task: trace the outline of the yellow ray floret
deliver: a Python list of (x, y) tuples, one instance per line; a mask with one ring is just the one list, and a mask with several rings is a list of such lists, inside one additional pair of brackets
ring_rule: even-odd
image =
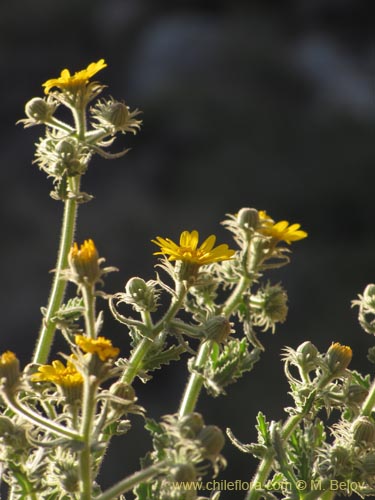
[(98, 260), (98, 253), (94, 243), (92, 239), (89, 239), (84, 241), (79, 247), (77, 243), (74, 243), (70, 251), (70, 259), (78, 260), (82, 263), (87, 263)]
[(285, 220), (275, 223), (268, 215), (265, 211), (259, 211), (259, 216), (261, 224), (261, 229), (260, 227), (259, 232), (265, 236), (271, 237), (275, 240), (279, 241), (283, 241), (289, 244), (292, 242), (300, 240), (306, 238), (308, 235), (308, 233), (300, 229), (300, 224), (293, 224), (289, 225), (289, 222)]
[(199, 235), (198, 231), (194, 230), (191, 232), (187, 231), (183, 231), (180, 236), (180, 244), (178, 245), (168, 238), (163, 238), (159, 236), (154, 240), (151, 241), (160, 247), (160, 251), (154, 253), (154, 255), (169, 255), (169, 260), (171, 261), (178, 260), (195, 264), (203, 265), (230, 259), (234, 255), (235, 251), (228, 248), (227, 244), (222, 244), (214, 248), (216, 237), (215, 235), (210, 235), (198, 248)]
[(96, 339), (89, 338), (83, 335), (75, 335), (75, 342), (80, 349), (86, 353), (97, 354), (100, 360), (104, 362), (111, 358), (117, 357), (120, 351), (119, 348), (113, 347), (111, 340), (100, 336)]
[(86, 69), (81, 70), (71, 75), (69, 69), (63, 69), (61, 72), (60, 77), (47, 80), (43, 85), (45, 94), (48, 94), (53, 87), (57, 87), (61, 90), (70, 90), (75, 89), (86, 86), (89, 82), (90, 78), (103, 69), (107, 66), (104, 59), (100, 59), (99, 61), (89, 64)]
[(66, 367), (60, 360), (54, 360), (51, 365), (43, 365), (38, 368), (38, 372), (32, 375), (30, 379), (34, 382), (39, 382), (44, 381), (51, 382), (62, 387), (70, 387), (83, 384), (83, 379), (82, 375), (78, 372), (75, 366), (72, 361), (68, 360)]

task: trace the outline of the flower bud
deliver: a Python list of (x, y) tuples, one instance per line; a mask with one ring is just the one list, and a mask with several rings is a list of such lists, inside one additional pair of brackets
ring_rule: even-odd
[(200, 441), (203, 448), (203, 457), (211, 459), (216, 458), (220, 453), (225, 444), (225, 440), (224, 435), (220, 428), (214, 425), (210, 425), (204, 427), (200, 432), (197, 437)]
[(137, 110), (131, 112), (126, 104), (122, 102), (116, 101), (111, 98), (108, 100), (99, 100), (91, 110), (95, 120), (99, 123), (94, 124), (94, 128), (103, 128), (109, 131), (113, 134), (117, 132), (132, 132), (134, 135), (140, 128), (142, 121), (136, 119), (135, 117), (141, 113)]
[(123, 401), (115, 400), (111, 400), (111, 407), (115, 410), (126, 411), (127, 407), (131, 406), (134, 401), (136, 397), (135, 392), (132, 386), (124, 382), (118, 381), (113, 384), (110, 388), (109, 392), (117, 398), (121, 398), (119, 399)]
[(358, 444), (363, 444), (370, 445), (375, 443), (375, 424), (367, 417), (358, 417), (354, 422), (352, 426), (353, 437), (354, 441)]
[(0, 380), (5, 377), (5, 384), (6, 388), (11, 388), (18, 382), (20, 375), (20, 364), (18, 359), (14, 353), (10, 351), (7, 351), (0, 355)]
[(316, 362), (319, 355), (318, 349), (310, 341), (306, 341), (300, 345), (297, 349), (297, 359), (299, 364), (303, 370), (307, 372), (315, 369), (317, 365)]
[(363, 387), (363, 386), (357, 384), (353, 384), (349, 386), (348, 391), (347, 397), (349, 403), (359, 404), (363, 403), (366, 398), (368, 394), (368, 390)]
[(28, 117), (36, 122), (44, 122), (49, 120), (52, 116), (56, 108), (54, 104), (49, 103), (44, 99), (36, 97), (27, 102), (25, 108), (25, 113)]
[(366, 286), (366, 287), (363, 294), (363, 301), (367, 307), (373, 311), (375, 314), (375, 284), (370, 284)]
[(202, 415), (196, 412), (188, 414), (181, 418), (179, 422), (179, 426), (180, 432), (183, 437), (190, 438), (195, 438), (198, 434), (204, 427), (204, 421)]
[(27, 452), (30, 446), (27, 439), (26, 434), (26, 427), (23, 425), (14, 423), (8, 418), (4, 416), (0, 416), (0, 440), (3, 446), (9, 447), (12, 454), (21, 454)]
[(127, 283), (125, 289), (127, 295), (126, 300), (127, 303), (132, 304), (135, 309), (139, 312), (146, 311), (152, 312), (156, 310), (157, 306), (157, 295), (153, 283), (151, 282), (146, 283), (142, 278), (136, 277), (132, 277)]
[(254, 325), (262, 327), (264, 331), (270, 329), (274, 332), (276, 327), (276, 323), (283, 323), (286, 319), (288, 308), (287, 302), (288, 298), (285, 291), (280, 284), (272, 285), (268, 283), (264, 287), (258, 290), (256, 294), (250, 297), (250, 305), (253, 316)]
[(100, 278), (102, 273), (99, 264), (99, 256), (93, 240), (90, 239), (85, 241), (79, 248), (76, 242), (71, 249), (68, 258), (70, 267), (73, 274), (72, 280), (78, 283), (84, 283), (95, 284)]
[(194, 466), (192, 464), (188, 463), (184, 463), (180, 464), (177, 464), (172, 468), (171, 473), (173, 480), (173, 481), (180, 482), (186, 482), (195, 481), (197, 476), (197, 473)]
[(121, 130), (124, 126), (125, 127), (129, 119), (129, 110), (127, 106), (123, 103), (118, 101), (112, 103), (107, 112), (106, 117), (107, 121), (117, 130)]
[(217, 341), (215, 342), (222, 343), (225, 341), (232, 331), (231, 324), (225, 317), (221, 316), (215, 316), (207, 321), (204, 326), (206, 337), (207, 339)]
[(326, 354), (326, 359), (327, 365), (332, 375), (338, 375), (343, 373), (350, 363), (352, 358), (352, 351), (350, 347), (342, 345), (337, 342), (331, 345)]
[(362, 469), (364, 472), (366, 476), (374, 476), (375, 474), (375, 453), (370, 453), (365, 456), (365, 457), (362, 463)]
[(242, 208), (237, 215), (237, 222), (239, 227), (245, 230), (249, 230), (256, 229), (259, 225), (259, 215), (257, 210), (253, 208)]

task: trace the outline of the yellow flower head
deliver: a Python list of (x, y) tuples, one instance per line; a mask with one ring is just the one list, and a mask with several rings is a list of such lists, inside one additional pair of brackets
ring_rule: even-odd
[(178, 260), (189, 263), (195, 264), (200, 266), (203, 265), (230, 259), (234, 255), (235, 251), (228, 248), (227, 244), (222, 244), (214, 248), (216, 237), (215, 235), (210, 235), (198, 248), (199, 233), (195, 230), (191, 232), (183, 231), (180, 236), (180, 244), (178, 245), (168, 238), (163, 238), (159, 236), (154, 240), (151, 241), (160, 247), (160, 251), (154, 253), (154, 255), (169, 255), (169, 260), (172, 261)]
[(83, 244), (79, 248), (77, 243), (74, 244), (70, 251), (70, 258), (75, 260), (79, 260), (82, 264), (87, 263), (98, 260), (98, 253), (94, 243), (92, 239), (88, 239), (90, 240), (85, 240)]
[(68, 360), (66, 367), (60, 360), (54, 360), (51, 365), (43, 365), (38, 368), (38, 372), (31, 376), (31, 380), (34, 382), (39, 382), (44, 381), (51, 382), (63, 388), (68, 388), (82, 385), (83, 381), (83, 377), (77, 370), (75, 366), (72, 361)]
[(83, 241), (85, 242), (79, 247), (77, 243), (74, 243), (69, 253), (68, 259), (71, 269), (75, 274), (79, 281), (86, 280), (94, 284), (100, 277), (102, 275), (99, 264), (99, 254), (92, 239)]
[(348, 346), (342, 345), (338, 342), (334, 342), (329, 348), (326, 354), (328, 366), (332, 374), (336, 375), (341, 373), (347, 368), (350, 363), (352, 359), (352, 349)]
[(284, 241), (289, 244), (292, 242), (300, 240), (306, 238), (308, 235), (308, 233), (300, 229), (300, 224), (293, 224), (289, 225), (289, 222), (285, 220), (275, 223), (268, 215), (265, 211), (259, 211), (259, 215), (261, 226), (259, 232), (265, 236), (271, 237), (277, 241)]
[(101, 336), (96, 339), (89, 338), (83, 335), (75, 335), (75, 341), (77, 345), (83, 352), (87, 353), (96, 354), (100, 360), (104, 362), (111, 358), (116, 358), (121, 350), (112, 346), (112, 341)]
[(76, 72), (73, 76), (68, 69), (62, 69), (60, 77), (53, 79), (47, 80), (43, 85), (45, 94), (48, 94), (53, 87), (56, 87), (62, 90), (74, 91), (80, 88), (84, 88), (89, 82), (90, 78), (103, 69), (108, 66), (102, 58), (99, 61), (89, 64), (86, 69)]

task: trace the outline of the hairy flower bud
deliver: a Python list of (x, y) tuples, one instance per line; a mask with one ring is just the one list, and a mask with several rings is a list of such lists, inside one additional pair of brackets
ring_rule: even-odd
[(358, 444), (373, 445), (375, 444), (375, 425), (369, 417), (358, 417), (354, 422), (352, 426), (353, 437), (354, 441)]
[(115, 396), (115, 398), (111, 400), (111, 406), (114, 410), (124, 412), (131, 406), (136, 398), (135, 392), (132, 386), (126, 383), (120, 381), (116, 381), (110, 388), (109, 391), (111, 395)]
[(19, 454), (25, 452), (29, 449), (29, 444), (27, 440), (26, 434), (26, 430), (25, 425), (13, 423), (10, 418), (4, 416), (0, 416), (0, 441), (3, 446), (9, 447), (11, 453)]
[(349, 403), (353, 403), (358, 405), (364, 402), (368, 394), (368, 390), (363, 387), (363, 386), (357, 384), (353, 384), (349, 386), (347, 395), (348, 401)]
[(331, 374), (336, 376), (342, 374), (349, 364), (352, 358), (352, 351), (350, 347), (342, 345), (337, 342), (331, 345), (326, 354), (326, 360), (328, 368)]
[(283, 323), (286, 319), (288, 311), (287, 301), (288, 299), (285, 291), (280, 284), (272, 285), (268, 283), (264, 287), (258, 290), (256, 294), (250, 297), (250, 307), (251, 309), (253, 322), (257, 326), (263, 327), (263, 331), (271, 329), (274, 334), (276, 323)]
[(176, 465), (172, 467), (171, 473), (173, 480), (173, 481), (180, 482), (184, 482), (195, 481), (197, 476), (197, 473), (194, 466), (192, 464), (188, 463), (182, 463), (180, 464), (176, 464)]
[(313, 370), (318, 366), (316, 362), (319, 356), (319, 352), (317, 348), (310, 341), (306, 341), (300, 345), (297, 349), (296, 354), (297, 352), (297, 358), (298, 362), (302, 369), (306, 372)]
[(181, 418), (179, 422), (179, 429), (182, 436), (188, 438), (195, 438), (198, 434), (204, 427), (204, 421), (202, 415), (196, 412), (188, 414)]
[(25, 113), (29, 118), (37, 123), (42, 123), (48, 121), (52, 116), (56, 109), (56, 105), (51, 103), (44, 99), (36, 97), (27, 102), (25, 106)]
[(68, 258), (70, 267), (74, 277), (72, 275), (72, 280), (78, 283), (84, 283), (95, 284), (100, 278), (102, 273), (99, 264), (99, 255), (93, 241), (90, 239), (85, 241), (79, 248), (76, 242), (71, 249)]
[(221, 316), (215, 316), (207, 321), (204, 326), (204, 328), (207, 339), (217, 341), (215, 342), (221, 343), (225, 341), (232, 332), (231, 324), (225, 317)]
[(132, 277), (127, 283), (125, 288), (126, 294), (125, 301), (128, 303), (133, 305), (134, 309), (140, 312), (145, 311), (154, 312), (157, 308), (157, 300), (158, 296), (155, 289), (155, 284), (152, 280), (146, 283), (142, 278), (136, 277)]
[(91, 111), (97, 123), (92, 124), (96, 128), (102, 128), (109, 131), (112, 135), (118, 132), (131, 132), (135, 135), (140, 128), (142, 121), (134, 118), (140, 114), (140, 111), (136, 109), (135, 111), (130, 112), (129, 108), (125, 103), (113, 100), (111, 97), (109, 100), (102, 100), (98, 101)]
[(259, 215), (257, 210), (253, 208), (242, 208), (237, 215), (237, 220), (238, 226), (242, 229), (247, 230), (251, 230), (256, 229), (259, 225)]
[(361, 465), (362, 465), (362, 469), (365, 474), (365, 476), (375, 476), (375, 453), (370, 453), (365, 456), (365, 457)]
[(203, 448), (203, 456), (206, 458), (213, 459), (217, 457), (220, 453), (225, 444), (225, 440), (224, 435), (220, 428), (216, 426), (212, 425), (208, 425), (203, 428), (198, 435), (197, 438), (200, 441)]

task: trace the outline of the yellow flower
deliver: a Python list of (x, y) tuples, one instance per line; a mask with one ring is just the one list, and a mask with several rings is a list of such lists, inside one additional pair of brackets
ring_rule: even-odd
[(99, 256), (93, 240), (89, 239), (84, 241), (84, 243), (79, 247), (77, 243), (74, 243), (69, 253), (68, 259), (71, 268), (78, 282), (86, 280), (91, 283), (95, 283), (100, 278), (101, 274), (99, 263)]
[(60, 360), (54, 360), (51, 365), (43, 365), (38, 368), (38, 372), (31, 376), (31, 380), (34, 382), (39, 382), (44, 381), (51, 382), (55, 384), (64, 388), (78, 386), (82, 385), (83, 381), (83, 377), (77, 370), (75, 366), (72, 361), (68, 360), (66, 367)]
[(62, 69), (60, 77), (48, 80), (43, 84), (45, 94), (48, 94), (53, 87), (57, 87), (61, 90), (66, 90), (70, 91), (85, 87), (89, 82), (90, 78), (103, 69), (108, 66), (103, 59), (100, 59), (99, 61), (89, 64), (86, 69), (76, 72), (73, 76), (68, 69)]
[(77, 345), (82, 351), (86, 353), (97, 354), (100, 360), (104, 362), (111, 358), (117, 357), (120, 351), (119, 349), (112, 346), (112, 341), (101, 336), (96, 339), (92, 339), (87, 337), (83, 335), (75, 335), (75, 341)]
[(168, 238), (163, 238), (159, 236), (154, 240), (151, 241), (160, 247), (160, 251), (154, 253), (154, 255), (169, 255), (169, 260), (172, 261), (177, 260), (198, 265), (203, 265), (230, 259), (234, 255), (235, 251), (228, 248), (227, 244), (222, 244), (214, 248), (216, 237), (215, 235), (210, 235), (198, 248), (199, 233), (195, 230), (191, 232), (183, 231), (180, 236), (180, 244), (178, 245)]
[(275, 223), (268, 215), (265, 211), (259, 211), (259, 217), (261, 222), (261, 226), (259, 232), (265, 236), (271, 237), (277, 241), (284, 241), (289, 244), (292, 242), (300, 240), (306, 238), (308, 235), (308, 233), (300, 229), (300, 224), (295, 224), (289, 225), (289, 222), (285, 220)]

